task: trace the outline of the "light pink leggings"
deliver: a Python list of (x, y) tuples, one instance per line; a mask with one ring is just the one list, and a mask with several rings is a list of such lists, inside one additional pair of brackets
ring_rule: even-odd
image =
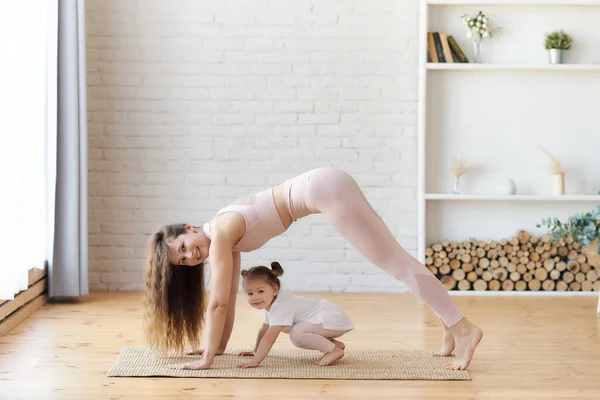
[(328, 339), (339, 337), (350, 331), (348, 330), (335, 330), (325, 329), (322, 324), (318, 324), (318, 325), (307, 322), (300, 322), (293, 325), (289, 332), (291, 342), (296, 346), (303, 349), (318, 350), (324, 353), (329, 353), (335, 348), (335, 344)]
[(346, 173), (332, 168), (318, 168), (300, 175), (285, 182), (284, 193), (287, 208), (294, 220), (316, 213), (322, 213), (345, 239), (367, 259), (397, 279), (402, 280), (414, 294), (420, 297), (448, 327), (453, 326), (464, 317), (452, 301), (447, 291), (440, 282), (428, 269), (409, 254), (401, 247), (385, 224), (366, 199), (354, 179)]

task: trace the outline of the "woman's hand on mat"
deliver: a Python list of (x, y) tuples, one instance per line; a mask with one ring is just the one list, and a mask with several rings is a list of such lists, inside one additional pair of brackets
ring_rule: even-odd
[(197, 370), (206, 369), (210, 368), (211, 364), (212, 363), (209, 363), (203, 359), (197, 362), (186, 363), (182, 364), (176, 364), (168, 365), (169, 370), (170, 369), (187, 370)]
[(238, 365), (239, 368), (253, 368), (258, 367), (260, 363), (253, 359), (251, 361), (244, 363)]
[(253, 357), (255, 355), (254, 351), (243, 351), (238, 354), (240, 356), (249, 357)]

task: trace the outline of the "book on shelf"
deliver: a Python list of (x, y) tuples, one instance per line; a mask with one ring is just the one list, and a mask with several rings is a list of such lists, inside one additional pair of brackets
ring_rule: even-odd
[(469, 63), (469, 62), (462, 50), (454, 38), (450, 35), (448, 35), (444, 32), (428, 32), (427, 37), (428, 50), (427, 55), (427, 61), (434, 63)]

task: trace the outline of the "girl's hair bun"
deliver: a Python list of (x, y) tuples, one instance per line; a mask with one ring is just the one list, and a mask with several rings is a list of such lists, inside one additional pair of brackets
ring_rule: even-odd
[(278, 277), (283, 275), (284, 271), (280, 264), (277, 262), (275, 261), (271, 263), (271, 265), (272, 273), (276, 276)]

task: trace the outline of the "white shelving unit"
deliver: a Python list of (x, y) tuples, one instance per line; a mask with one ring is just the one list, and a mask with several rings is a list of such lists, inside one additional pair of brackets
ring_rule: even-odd
[(551, 65), (501, 64), (466, 64), (427, 63), (426, 69), (432, 71), (466, 71), (489, 70), (540, 71), (572, 71), (576, 72), (585, 71), (600, 71), (600, 64), (583, 65), (569, 64)]
[(515, 201), (519, 202), (523, 201), (546, 202), (585, 202), (600, 203), (600, 195), (564, 195), (560, 196), (540, 195), (509, 195), (465, 194), (425, 194), (425, 200), (438, 200), (443, 201), (447, 200), (462, 201)]
[[(418, 137), (418, 223), (418, 259), (424, 263), (424, 251), (431, 243), (444, 239), (461, 241), (473, 236), (483, 240), (512, 237), (520, 228), (535, 233), (544, 233), (535, 225), (548, 216), (564, 218), (576, 212), (588, 211), (600, 203), (600, 112), (598, 108), (600, 88), (600, 31), (596, 28), (600, 15), (600, 0), (420, 0), (420, 19)], [(479, 10), (490, 13), (495, 23), (504, 29), (499, 37), (484, 40), (482, 64), (427, 63), (427, 32), (438, 31), (452, 35), (471, 62), (472, 49), (460, 17), (463, 12), (473, 16)], [(563, 65), (550, 65), (543, 47), (544, 32), (563, 28), (574, 37), (574, 44)], [(546, 170), (547, 157), (539, 150), (541, 145), (557, 155), (567, 169), (566, 196), (552, 195), (552, 178)], [(462, 157), (474, 167), (462, 179), (461, 194), (452, 194), (451, 159)], [(517, 195), (506, 195), (501, 188), (509, 178), (517, 181)], [(470, 291), (462, 294), (507, 295), (499, 293)], [(542, 292), (538, 295), (560, 295), (555, 292)]]
[(430, 5), (474, 5), (478, 6), (493, 5), (518, 5), (522, 6), (524, 5), (547, 6), (594, 6), (599, 4), (599, 0), (427, 0), (426, 3)]

